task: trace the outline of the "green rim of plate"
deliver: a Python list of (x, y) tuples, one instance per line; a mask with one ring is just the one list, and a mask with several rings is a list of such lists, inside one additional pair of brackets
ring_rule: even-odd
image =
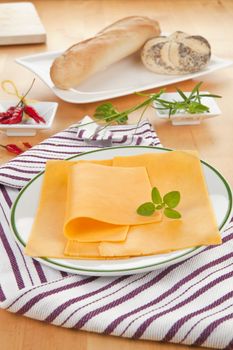
[[(50, 265), (50, 264), (58, 266), (64, 269), (86, 272), (97, 273), (102, 273), (102, 272), (107, 274), (111, 273), (124, 272), (138, 270), (143, 270), (155, 266), (167, 264), (169, 262), (173, 261), (175, 262), (182, 257), (187, 256), (187, 259), (191, 253), (204, 249), (204, 246), (198, 246), (190, 249), (189, 251), (167, 260), (159, 263), (145, 265), (138, 267), (121, 269), (105, 270), (94, 269), (78, 268), (70, 266), (60, 263), (54, 261), (49, 258), (41, 258), (35, 259), (40, 261), (42, 260), (48, 264), (45, 265)], [(10, 220), (12, 229), (17, 241), (21, 243), (26, 248), (26, 243), (22, 239), (19, 234), (15, 223), (15, 213), (17, 205), (22, 195), (33, 182), (45, 172), (43, 171), (31, 179), (28, 183), (19, 193), (12, 207)], [(209, 168), (221, 179), (224, 184), (228, 194), (229, 203), (227, 212), (221, 224), (218, 228), (221, 230), (227, 222), (229, 218), (232, 211), (232, 194), (231, 189), (228, 183), (222, 175), (215, 168), (204, 161), (201, 160), (201, 163), (205, 165)], [(117, 147), (103, 148), (75, 155), (64, 160), (68, 161), (75, 158), (82, 157), (88, 154), (110, 150), (115, 149), (135, 148), (156, 149), (166, 151), (172, 151), (172, 149), (160, 147), (146, 146), (123, 146), (121, 147)], [(94, 258), (90, 260), (95, 260)]]

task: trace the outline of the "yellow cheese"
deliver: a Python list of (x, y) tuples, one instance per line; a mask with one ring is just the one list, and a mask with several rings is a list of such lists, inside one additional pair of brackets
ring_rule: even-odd
[(104, 241), (117, 242), (125, 240), (129, 228), (129, 224), (139, 225), (160, 220), (162, 214), (158, 213), (152, 217), (141, 217), (136, 214), (136, 209), (138, 205), (150, 197), (151, 189), (150, 182), (145, 168), (139, 167), (135, 168), (117, 167), (115, 168), (101, 164), (106, 164), (110, 165), (110, 160), (90, 163), (83, 161), (79, 162), (53, 161), (48, 162), (46, 167), (39, 205), (31, 234), (25, 252), (29, 255), (33, 256), (64, 257), (64, 252), (66, 244), (66, 240), (63, 234), (63, 226), (66, 237), (81, 242), (99, 242)]
[[(67, 180), (70, 167), (80, 162), (84, 163), (87, 162), (82, 160), (78, 161), (59, 161), (53, 160), (47, 162), (40, 196), (39, 204), (29, 239), (26, 246), (25, 251), (26, 255), (37, 257), (39, 256), (46, 257), (65, 258), (64, 251), (67, 241), (62, 232), (65, 219), (66, 197), (67, 193)], [(101, 160), (97, 161), (92, 161), (93, 163), (107, 165), (111, 166), (113, 160)]]
[(80, 242), (122, 241), (125, 240), (128, 230), (128, 225), (139, 225), (145, 223), (149, 223), (160, 220), (161, 216), (159, 212), (155, 215), (151, 217), (144, 217), (137, 214), (136, 209), (140, 204), (150, 199), (151, 191), (151, 187), (147, 172), (144, 167), (112, 167), (88, 163), (74, 165), (70, 169), (67, 194), (66, 220), (64, 228), (65, 236), (70, 239), (74, 239)]
[(101, 258), (99, 251), (99, 243), (94, 243), (90, 242), (86, 243), (81, 243), (77, 241), (73, 240), (68, 240), (65, 248), (64, 253), (66, 256), (73, 257), (88, 258), (92, 258), (96, 259)]
[(25, 249), (25, 253), (30, 256), (55, 257), (59, 258), (64, 256), (64, 248), (66, 244), (66, 239), (62, 233), (61, 235), (61, 230), (64, 224), (65, 214), (65, 207), (66, 203), (65, 201), (67, 189), (67, 180), (69, 168), (74, 164), (73, 162), (63, 161), (51, 161), (47, 162), (42, 186), (39, 205), (37, 211), (29, 239)]
[(118, 157), (113, 160), (113, 166), (146, 166), (152, 186), (157, 186), (162, 194), (175, 190), (180, 191), (181, 197), (181, 201), (177, 209), (182, 213), (182, 219), (176, 220), (169, 219), (165, 217), (160, 222), (141, 226), (131, 226), (125, 242), (116, 244), (110, 243), (101, 243), (99, 247), (100, 255), (105, 256), (128, 256), (155, 254), (169, 251), (203, 245), (221, 244), (221, 237), (217, 225), (214, 213), (210, 201), (200, 162), (198, 158), (197, 153), (193, 152), (174, 151), (161, 154), (151, 154), (128, 157)]
[(178, 220), (174, 220), (164, 217), (160, 222), (138, 226), (131, 225), (125, 242), (119, 243), (102, 242), (98, 244), (86, 245), (79, 243), (70, 241), (66, 251), (68, 255), (75, 256), (76, 254), (92, 256), (96, 257), (98, 252), (103, 258), (148, 255), (162, 253), (201, 245), (220, 244), (221, 240), (214, 214), (209, 198), (207, 189), (197, 152), (192, 152), (174, 151), (161, 154), (146, 154), (129, 157), (116, 157), (113, 161), (114, 166), (121, 166), (131, 167), (146, 166), (150, 180), (152, 186), (158, 187), (161, 193), (164, 194), (170, 191), (177, 190), (181, 192), (181, 201), (177, 209), (182, 213), (182, 219)]
[[(67, 194), (67, 180), (70, 169), (76, 162), (52, 162), (47, 165), (48, 169), (52, 167), (52, 163), (56, 164), (56, 168), (52, 169), (50, 176), (45, 174), (40, 203), (49, 202), (39, 206), (38, 211), (26, 251), (28, 255), (78, 259), (83, 258), (105, 259), (110, 258), (125, 258), (129, 256), (135, 256), (155, 254), (202, 245), (217, 244), (221, 243), (221, 238), (217, 226), (213, 210), (209, 198), (205, 181), (198, 156), (196, 152), (173, 151), (173, 152), (146, 154), (128, 157), (115, 157), (112, 163), (114, 167), (126, 167), (127, 172), (131, 168), (146, 167), (151, 186), (157, 186), (162, 194), (175, 190), (181, 191), (181, 201), (177, 208), (182, 213), (182, 218), (178, 220), (169, 219), (165, 217), (158, 222), (136, 225), (130, 225), (125, 241), (119, 242), (110, 241), (94, 242), (79, 242), (75, 239), (66, 240), (61, 233), (65, 218), (65, 198)], [(74, 201), (72, 211), (67, 210), (66, 225), (73, 218), (78, 219)], [(110, 211), (107, 221), (116, 222), (115, 212)], [(80, 165), (73, 167), (72, 177), (76, 178), (76, 170)], [(55, 195), (57, 205), (51, 199), (59, 187), (59, 193)], [(149, 202), (150, 198), (148, 191), (145, 200)], [(127, 182), (127, 186), (123, 185), (124, 195), (126, 187), (131, 185)], [(111, 165), (109, 159), (105, 165)], [(89, 163), (85, 170), (90, 169)], [(87, 165), (85, 161), (78, 162)], [(132, 206), (136, 211), (137, 205)], [(100, 220), (106, 220), (102, 216)], [(95, 235), (95, 229), (91, 234)]]

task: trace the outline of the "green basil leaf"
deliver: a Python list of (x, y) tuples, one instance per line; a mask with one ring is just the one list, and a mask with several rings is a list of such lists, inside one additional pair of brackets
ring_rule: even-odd
[(113, 103), (107, 102), (106, 103), (99, 105), (96, 109), (94, 114), (94, 118), (99, 120), (103, 120), (107, 122), (108, 122), (115, 119), (113, 118), (119, 113), (117, 109), (111, 104)]
[(155, 209), (157, 210), (161, 210), (164, 206), (160, 204), (158, 205), (157, 205)]
[(178, 191), (172, 191), (168, 193), (163, 197), (164, 204), (165, 203), (169, 208), (174, 208), (179, 204), (180, 200), (180, 192)]
[(161, 204), (162, 202), (162, 198), (158, 189), (158, 188), (155, 187), (152, 189), (151, 196), (153, 203), (157, 204)]
[(169, 208), (165, 208), (164, 211), (164, 215), (169, 218), (176, 219), (177, 219), (181, 218), (181, 214), (177, 211), (173, 209)]
[(138, 207), (137, 212), (139, 215), (146, 216), (151, 216), (155, 211), (155, 205), (151, 202), (148, 202), (144, 203)]

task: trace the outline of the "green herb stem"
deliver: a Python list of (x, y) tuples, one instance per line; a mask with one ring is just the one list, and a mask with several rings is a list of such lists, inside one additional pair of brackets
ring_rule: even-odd
[[(192, 114), (200, 113), (209, 112), (209, 107), (201, 103), (201, 97), (221, 98), (221, 96), (213, 94), (200, 93), (199, 89), (202, 83), (203, 82), (198, 82), (192, 90), (188, 97), (183, 91), (178, 88), (176, 89), (182, 100), (180, 101), (175, 100), (171, 101), (166, 100), (162, 98), (162, 94), (166, 91), (162, 89), (157, 93), (147, 94), (139, 92), (134, 92), (139, 96), (147, 97), (144, 101), (132, 107), (125, 110), (126, 111), (119, 112), (110, 102), (104, 103), (98, 106), (94, 114), (94, 121), (83, 124), (77, 124), (77, 128), (83, 127), (87, 125), (101, 121), (105, 123), (103, 127), (97, 130), (91, 137), (95, 136), (98, 133), (114, 123), (121, 124), (125, 123), (128, 119), (128, 115), (138, 110), (144, 108), (139, 118), (134, 135), (135, 135), (140, 122), (141, 121), (146, 110), (150, 106), (156, 109), (163, 110), (168, 110), (169, 118), (173, 115), (177, 113), (184, 113), (186, 112)], [(154, 101), (156, 103), (156, 107), (152, 106)]]

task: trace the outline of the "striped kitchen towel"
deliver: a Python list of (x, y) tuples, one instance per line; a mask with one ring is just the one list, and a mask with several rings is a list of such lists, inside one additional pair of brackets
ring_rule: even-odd
[[(4, 165), (0, 166), (0, 183), (11, 187), (22, 188), (31, 178), (44, 169), (46, 161), (50, 159), (65, 159), (77, 154), (93, 150), (103, 146), (99, 140), (87, 142), (86, 133), (88, 132), (88, 127), (87, 125), (85, 134), (85, 127), (80, 128), (76, 125), (58, 133), (48, 139), (44, 140), (40, 144), (33, 147)], [(159, 146), (160, 142), (151, 125), (147, 120), (146, 120), (139, 123), (139, 125), (121, 125), (108, 127), (108, 131), (112, 133), (111, 140), (111, 146), (141, 145), (150, 145)]]
[[(54, 136), (3, 166), (0, 170), (0, 181), (8, 186), (0, 185), (0, 295), (1, 307), (15, 313), (64, 327), (138, 339), (146, 339), (163, 341), (222, 349), (233, 349), (233, 218), (223, 235), (223, 244), (219, 246), (209, 246), (194, 256), (168, 267), (148, 273), (128, 276), (110, 277), (80, 276), (54, 270), (41, 264), (35, 260), (25, 256), (11, 234), (9, 224), (10, 208), (18, 193), (18, 189), (9, 186), (20, 188), (33, 176), (38, 172), (43, 169), (46, 159), (62, 159), (77, 153), (89, 150), (81, 140), (77, 141), (74, 135), (76, 131), (73, 127)], [(143, 122), (137, 131), (143, 139), (139, 143), (159, 144), (159, 141), (148, 122)], [(123, 134), (127, 135), (134, 127), (130, 126), (126, 128), (121, 126), (115, 132), (122, 133), (122, 145), (124, 145)]]

